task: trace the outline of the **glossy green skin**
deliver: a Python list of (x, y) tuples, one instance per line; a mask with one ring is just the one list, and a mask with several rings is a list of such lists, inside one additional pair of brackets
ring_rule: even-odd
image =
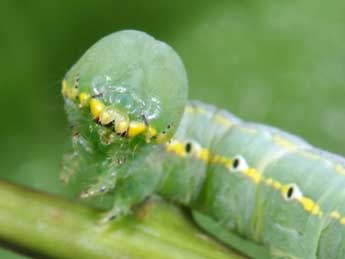
[[(270, 248), (273, 258), (345, 258), (345, 227), (338, 222), (325, 217), (321, 219), (306, 212), (299, 204), (286, 201), (279, 192), (263, 184), (257, 185), (241, 174), (232, 173), (222, 166), (218, 165), (205, 166), (202, 161), (190, 158), (182, 158), (172, 154), (168, 154), (164, 161), (168, 182), (164, 185), (172, 187), (168, 190), (163, 188), (160, 192), (163, 196), (186, 205), (193, 209), (211, 217), (219, 224), (243, 237), (264, 245)], [(298, 138), (273, 128), (242, 122), (228, 113), (228, 118), (235, 124), (231, 127), (223, 127), (215, 122), (214, 117), (219, 113), (225, 113), (210, 106), (195, 102), (190, 105), (197, 105), (208, 111), (210, 115), (201, 114), (185, 115), (175, 138), (182, 141), (194, 140), (209, 149), (212, 153), (232, 157), (239, 155), (245, 157), (249, 165), (261, 171), (265, 177), (270, 177), (283, 183), (296, 183), (305, 195), (318, 202), (323, 211), (327, 215), (333, 210), (338, 210), (342, 215), (345, 211), (345, 207), (343, 202), (345, 194), (345, 177), (336, 173), (334, 167), (336, 163), (344, 165), (345, 160), (318, 150)], [(273, 142), (273, 135), (279, 135), (298, 146), (298, 150), (304, 150), (313, 154), (320, 154), (322, 159), (316, 160), (305, 156), (297, 152), (292, 152)], [(243, 129), (243, 127), (256, 130), (255, 134)], [(194, 179), (197, 183), (190, 184), (190, 179)]]

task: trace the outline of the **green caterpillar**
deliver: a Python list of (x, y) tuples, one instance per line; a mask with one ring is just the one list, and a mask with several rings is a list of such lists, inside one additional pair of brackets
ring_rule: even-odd
[[(269, 248), (273, 258), (292, 258), (315, 259), (345, 258), (345, 207), (343, 203), (345, 195), (345, 159), (314, 148), (303, 140), (274, 128), (242, 121), (226, 111), (198, 102), (186, 103), (187, 81), (182, 62), (170, 48), (142, 32), (122, 31), (111, 35), (96, 43), (66, 75), (62, 91), (69, 120), (72, 126), (74, 151), (65, 157), (62, 178), (66, 181), (74, 174), (83, 172), (87, 168), (97, 172), (98, 180), (82, 193), (82, 198), (110, 192), (114, 192), (114, 207), (104, 218), (103, 222), (130, 213), (132, 206), (143, 201), (154, 193), (213, 218), (222, 227), (239, 235)], [(154, 95), (157, 106), (152, 113), (150, 99)], [(144, 100), (148, 105), (141, 105), (134, 100)], [(142, 63), (141, 72), (133, 68)], [(118, 85), (128, 90), (114, 90)], [(146, 114), (159, 114), (152, 119)]]

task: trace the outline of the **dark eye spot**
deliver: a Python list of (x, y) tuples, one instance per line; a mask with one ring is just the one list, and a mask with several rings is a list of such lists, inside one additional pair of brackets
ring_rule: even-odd
[(233, 162), (233, 168), (236, 169), (237, 169), (240, 163), (240, 160), (237, 158), (235, 158)]
[(186, 142), (185, 149), (186, 153), (190, 153), (192, 149), (192, 143), (188, 142), (187, 144)]
[(167, 126), (167, 129), (170, 129), (171, 127), (171, 125), (169, 123)]
[(291, 199), (292, 195), (293, 195), (293, 191), (294, 191), (292, 186), (290, 187), (289, 188), (287, 192), (287, 198), (290, 199)]
[(102, 186), (100, 189), (100, 192), (105, 192), (106, 190), (106, 186)]

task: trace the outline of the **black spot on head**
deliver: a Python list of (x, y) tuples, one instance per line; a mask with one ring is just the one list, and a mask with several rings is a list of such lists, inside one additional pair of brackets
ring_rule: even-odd
[(106, 190), (106, 186), (102, 186), (99, 191), (101, 192), (105, 192)]
[(236, 157), (233, 161), (233, 165), (232, 165), (234, 169), (237, 169), (240, 163), (240, 160), (237, 158)]
[(291, 199), (292, 195), (293, 195), (293, 191), (294, 191), (292, 186), (288, 188), (287, 194), (287, 198), (290, 199)]
[(186, 153), (190, 153), (192, 149), (192, 143), (188, 142), (187, 142), (185, 146), (185, 149)]
[(167, 126), (167, 129), (170, 129), (171, 127), (171, 125), (169, 123)]

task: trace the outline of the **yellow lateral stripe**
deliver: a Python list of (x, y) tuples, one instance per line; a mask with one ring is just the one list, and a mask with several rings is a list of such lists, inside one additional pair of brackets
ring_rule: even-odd
[(172, 152), (181, 157), (184, 157), (186, 154), (185, 146), (183, 142), (178, 141), (174, 140), (170, 141), (172, 142), (166, 144), (166, 149), (168, 152)]
[[(249, 168), (240, 172), (254, 183), (257, 184), (263, 183), (268, 186), (280, 192), (284, 196), (288, 191), (290, 185), (284, 185), (278, 181), (271, 178), (265, 178), (259, 171), (254, 168)], [(217, 154), (211, 156), (210, 151), (204, 148), (200, 148), (194, 157), (202, 161), (206, 164), (216, 164), (224, 166), (228, 170), (231, 168), (233, 159)], [(323, 212), (318, 204), (310, 198), (303, 196), (296, 199), (305, 211), (312, 215), (322, 218)], [(181, 157), (186, 156), (185, 143), (177, 140), (173, 140), (165, 146), (168, 152), (172, 152)], [(342, 217), (339, 215), (334, 212), (332, 212), (329, 216), (334, 219), (338, 220)], [(345, 225), (345, 216), (342, 221)]]
[[(277, 145), (282, 147), (290, 151), (297, 150), (298, 150), (298, 146), (292, 142), (282, 136), (278, 134), (277, 134), (273, 136), (273, 140)], [(203, 114), (212, 115), (209, 113), (204, 109), (200, 107), (190, 106), (192, 105), (186, 105), (185, 110), (185, 112), (190, 113), (198, 114)], [(234, 124), (230, 120), (223, 116), (219, 114), (215, 116), (214, 120), (219, 124), (225, 126), (231, 126)], [(320, 159), (320, 156), (304, 151), (300, 151), (299, 153), (305, 157), (315, 160)], [(345, 167), (339, 164), (338, 163), (335, 167), (335, 171), (339, 174), (345, 176)], [(254, 129), (253, 129), (246, 127), (240, 127), (241, 130), (250, 134), (255, 134), (258, 132)], [(277, 188), (279, 184), (276, 184)]]
[(198, 154), (198, 158), (201, 160), (202, 160), (207, 163), (208, 163), (209, 159), (209, 151), (206, 149), (202, 148)]

